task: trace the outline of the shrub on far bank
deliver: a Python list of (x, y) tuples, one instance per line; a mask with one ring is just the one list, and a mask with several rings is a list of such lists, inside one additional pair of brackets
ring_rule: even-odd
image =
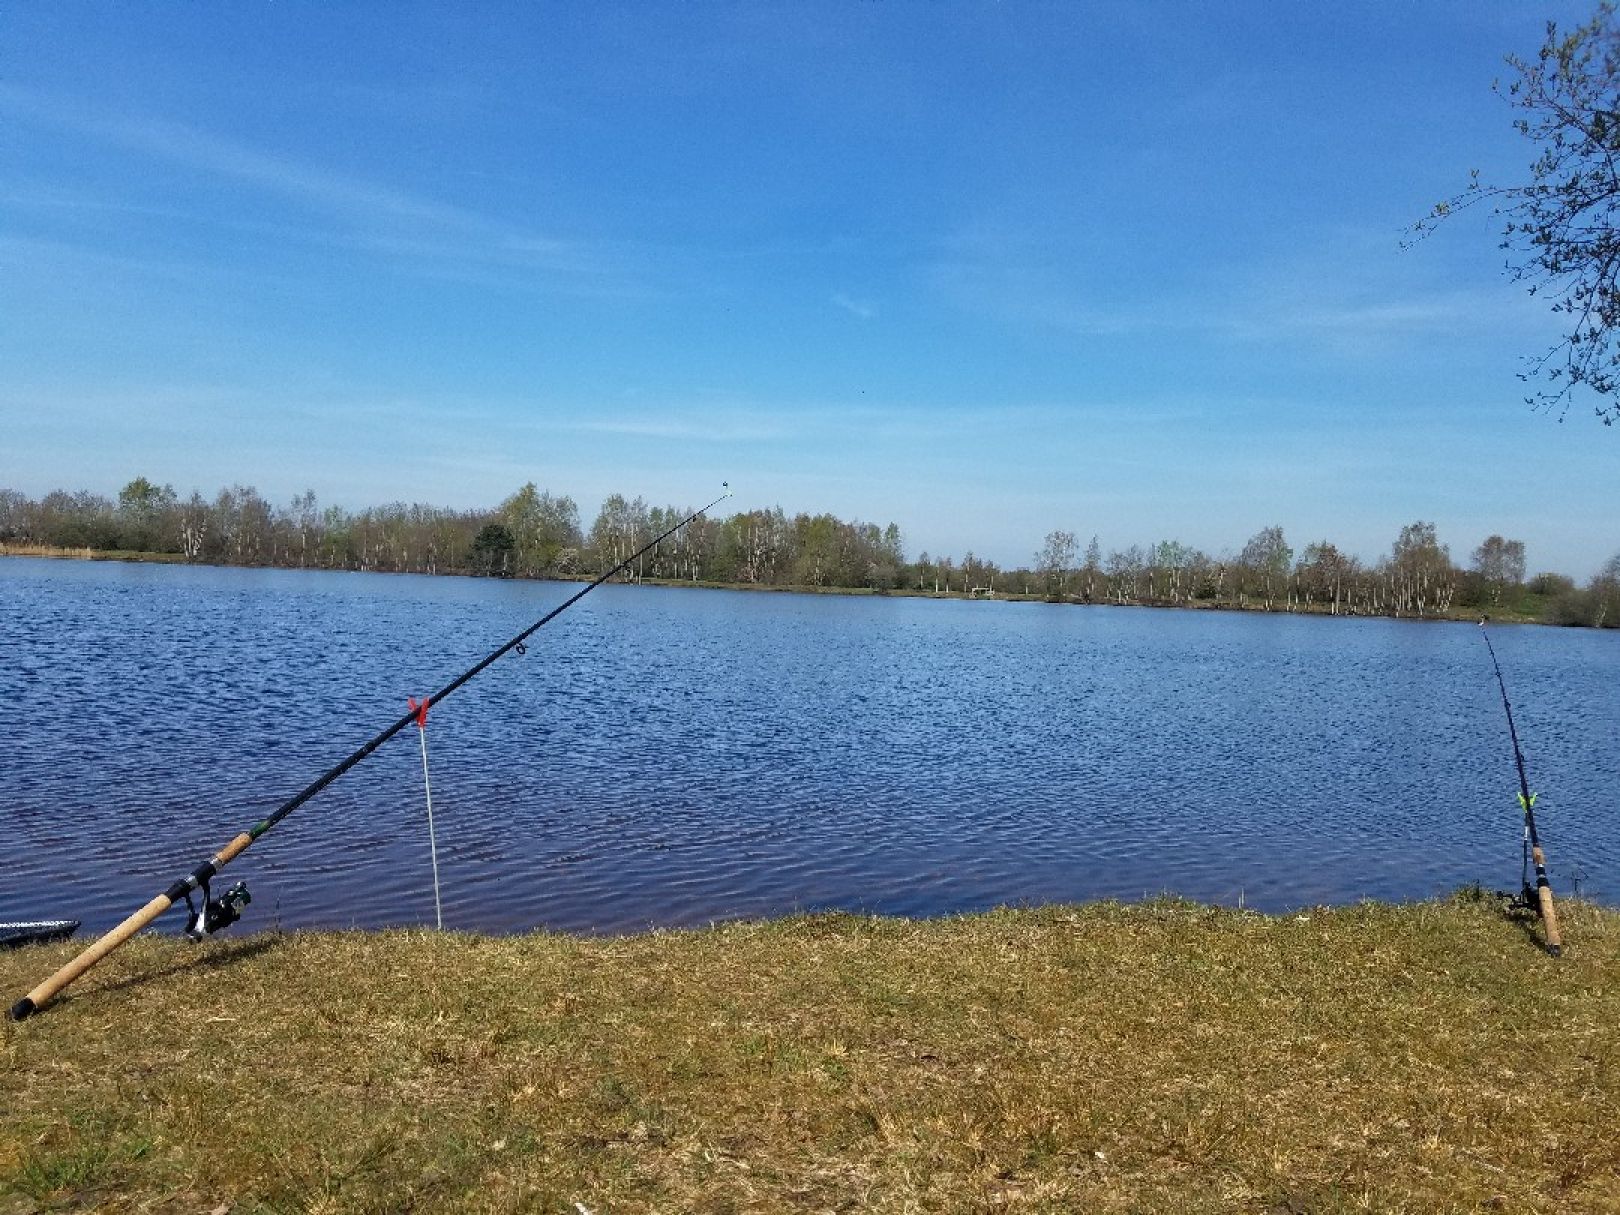
[(1533, 594), (1550, 598), (1565, 595), (1575, 590), (1575, 583), (1573, 579), (1560, 573), (1544, 572), (1538, 574), (1529, 581), (1526, 588)]

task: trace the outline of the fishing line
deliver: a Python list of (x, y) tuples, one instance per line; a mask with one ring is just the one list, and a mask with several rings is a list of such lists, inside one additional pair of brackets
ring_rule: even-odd
[[(266, 818), (235, 837), (211, 858), (137, 910), (11, 1007), (10, 1018), (20, 1020), (45, 1007), (68, 985), (183, 898), (190, 904), (193, 891), (202, 895), (202, 910), (193, 909), (187, 932), (199, 938), (235, 921), (249, 898), (243, 882), (216, 900), (209, 896), (209, 881), (228, 863), (293, 812), (416, 720), (419, 710), (414, 707), (270, 813)], [(593, 590), (626, 569), (645, 554), (732, 495), (727, 482), (722, 495), (669, 528), (599, 576), (423, 701), (437, 704), (509, 652), (525, 653), (527, 639)]]

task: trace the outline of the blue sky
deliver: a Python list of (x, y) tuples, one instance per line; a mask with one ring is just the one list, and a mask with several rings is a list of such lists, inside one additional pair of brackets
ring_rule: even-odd
[(730, 480), (739, 503), (900, 524), (908, 548), (1024, 564), (1058, 526), (1113, 548), (1174, 538), (1219, 555), (1278, 523), (1296, 548), (1325, 537), (1370, 560), (1387, 551), (1403, 523), (1431, 519), (1459, 561), (1493, 531), (1526, 541), (1530, 566), (1585, 577), (1620, 547), (1620, 437), (1579, 400), (1563, 422), (1526, 408), (1517, 371), (1558, 335), (1544, 307), (1506, 280), (1490, 216), (1467, 214), (1406, 252), (1402, 231), (1478, 168), (1501, 180), (1520, 180), (1533, 153), (1490, 88), (1508, 51), (1534, 52), (1548, 17), (1572, 24), (1587, 7), (1476, 2), (1420, 4), (880, 3), (840, 4), (37, 4), (0, 7), (0, 484), (35, 494), (61, 486), (111, 493), (136, 474), (206, 493), (239, 481), (282, 503), (304, 489), (350, 507), (395, 500), (490, 506), (528, 480), (579, 501), (587, 524), (608, 492), (697, 505)]

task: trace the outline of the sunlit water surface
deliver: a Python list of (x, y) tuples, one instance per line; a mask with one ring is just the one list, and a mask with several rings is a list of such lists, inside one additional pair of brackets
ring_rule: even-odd
[[(604, 586), (432, 711), (427, 729), (446, 925), (492, 932), (544, 928), (607, 933), (827, 908), (928, 916), (1012, 904), (1169, 894), (1266, 909), (1435, 895), (1468, 882), (1517, 885), (1520, 835), (1511, 747), (1487, 651), (1472, 624)], [(0, 919), (72, 915), (101, 930), (150, 898), (406, 710), (579, 588), (570, 584), (0, 559)], [(414, 728), (398, 736), (263, 838), (225, 872), (250, 883), (253, 926), (370, 926), (433, 921), (421, 754)], [(1620, 893), (1614, 813), (1620, 781), (1620, 634), (1507, 626), (1492, 629), (1514, 702), (1557, 889), (1613, 902)]]

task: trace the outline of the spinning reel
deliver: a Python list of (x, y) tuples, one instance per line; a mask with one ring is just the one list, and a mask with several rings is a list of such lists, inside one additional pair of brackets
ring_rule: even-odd
[(205, 935), (209, 935), (234, 923), (240, 918), (241, 909), (251, 902), (251, 896), (244, 880), (238, 882), (217, 899), (209, 897), (209, 884), (205, 879), (200, 886), (203, 903), (200, 912), (188, 892), (186, 899), (191, 914), (184, 934), (194, 941), (201, 941)]

